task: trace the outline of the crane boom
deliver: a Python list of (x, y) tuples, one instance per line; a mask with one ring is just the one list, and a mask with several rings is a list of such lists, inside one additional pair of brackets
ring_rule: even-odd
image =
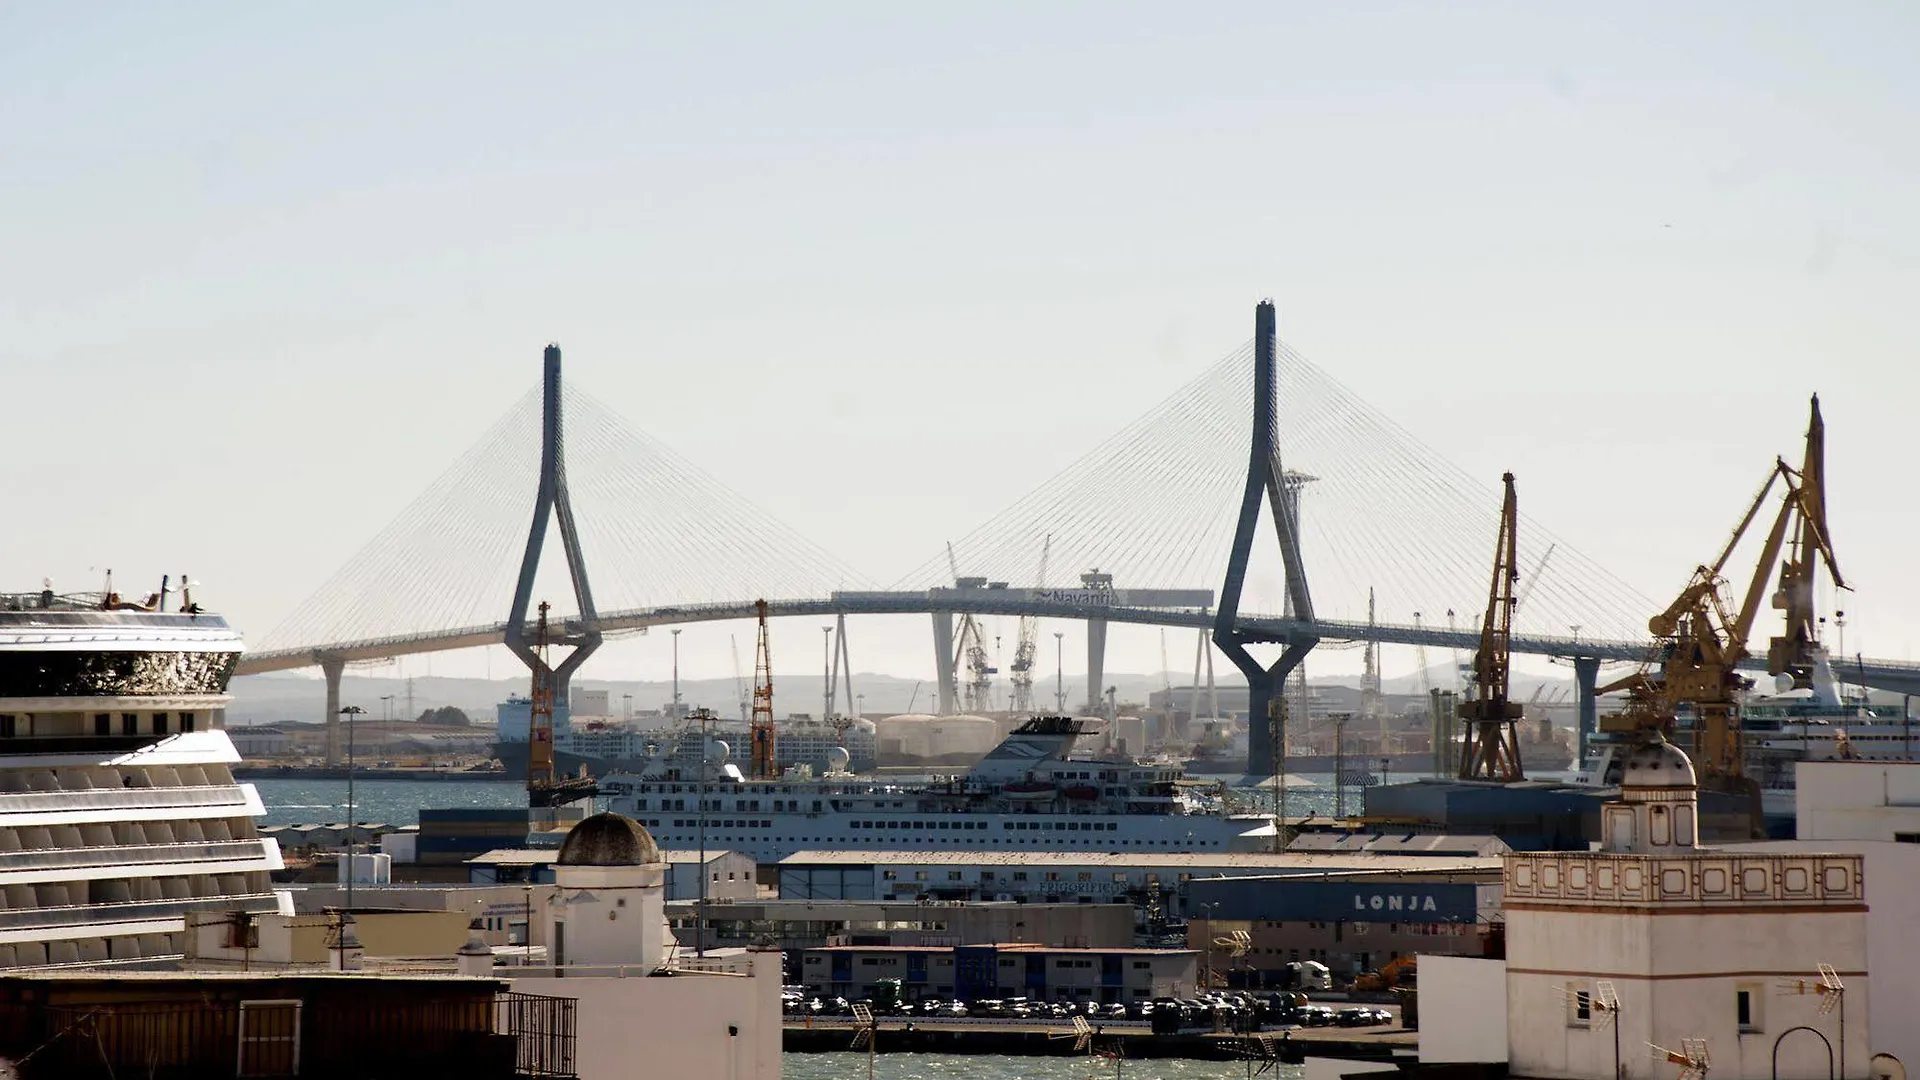
[(1522, 711), (1518, 703), (1510, 701), (1510, 642), (1517, 577), (1517, 501), (1513, 473), (1503, 474), (1504, 494), (1487, 608), (1482, 622), (1480, 642), (1474, 661), (1473, 699), (1459, 704), (1459, 716), (1468, 721), (1458, 777), (1508, 782), (1524, 779), (1516, 729)]
[[(1820, 649), (1815, 635), (1814, 584), (1816, 568), (1823, 562), (1839, 588), (1847, 588), (1827, 537), (1824, 496), (1824, 427), (1817, 395), (1812, 398), (1804, 458), (1798, 471), (1779, 458), (1712, 564), (1699, 566), (1674, 602), (1648, 622), (1657, 647), (1639, 671), (1601, 690), (1626, 689), (1630, 698), (1625, 726), (1669, 729), (1683, 704), (1693, 712), (1693, 752), (1696, 765), (1718, 785), (1735, 790), (1755, 790), (1745, 779), (1745, 749), (1736, 709), (1749, 683), (1736, 669), (1749, 653), (1748, 641), (1777, 565), (1780, 579), (1771, 604), (1785, 615), (1785, 632), (1769, 641), (1768, 672), (1792, 677), (1793, 686), (1809, 689)], [(1755, 521), (1778, 484), (1782, 496), (1738, 608), (1731, 607), (1725, 596), (1723, 570)]]
[(768, 622), (768, 603), (763, 599), (756, 601), (757, 625), (756, 656), (751, 718), (749, 730), (751, 777), (757, 779), (774, 779), (778, 775), (773, 714), (773, 695)]
[[(1016, 712), (1031, 712), (1034, 708), (1032, 693), (1034, 668), (1037, 657), (1037, 616), (1024, 615), (1019, 618), (1017, 647), (1010, 669), (1010, 679), (1013, 689), (1012, 709)], [(1046, 570), (1050, 549), (1050, 533), (1043, 542), (1035, 588), (1045, 589)]]

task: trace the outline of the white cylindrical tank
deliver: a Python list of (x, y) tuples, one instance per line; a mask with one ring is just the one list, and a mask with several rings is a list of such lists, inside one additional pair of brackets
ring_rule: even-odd
[(939, 762), (971, 764), (992, 750), (1001, 740), (1000, 728), (995, 720), (982, 716), (962, 714), (931, 719), (924, 724), (928, 758)]
[(392, 857), (386, 854), (356, 853), (349, 857), (342, 855), (337, 864), (338, 884), (345, 885), (350, 873), (355, 884), (386, 885), (391, 883), (391, 873)]
[(875, 725), (876, 755), (881, 765), (899, 765), (925, 757), (927, 743), (925, 724), (937, 718), (926, 714), (902, 714), (881, 719)]
[(1119, 716), (1115, 720), (1111, 730), (1112, 749), (1133, 756), (1144, 754), (1147, 743), (1147, 725), (1144, 718), (1136, 716)]

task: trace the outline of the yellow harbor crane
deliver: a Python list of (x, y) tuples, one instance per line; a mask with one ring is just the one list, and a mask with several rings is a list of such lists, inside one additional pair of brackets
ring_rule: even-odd
[(1503, 474), (1504, 493), (1489, 597), (1473, 668), (1472, 697), (1458, 705), (1458, 715), (1466, 722), (1458, 777), (1508, 782), (1525, 779), (1515, 726), (1523, 713), (1519, 703), (1510, 701), (1510, 643), (1517, 573), (1517, 501), (1513, 473)]
[[(1824, 498), (1824, 428), (1817, 395), (1812, 400), (1803, 464), (1797, 471), (1780, 458), (1713, 563), (1698, 567), (1678, 598), (1648, 622), (1656, 647), (1637, 672), (1600, 689), (1600, 693), (1627, 691), (1627, 711), (1602, 722), (1606, 731), (1671, 730), (1678, 709), (1688, 707), (1693, 715), (1693, 754), (1696, 766), (1722, 790), (1754, 791), (1744, 775), (1744, 748), (1737, 713), (1738, 701), (1751, 684), (1736, 669), (1749, 654), (1748, 639), (1778, 562), (1778, 584), (1771, 595), (1771, 605), (1785, 615), (1784, 633), (1770, 640), (1767, 654), (1769, 674), (1788, 676), (1794, 688), (1810, 688), (1819, 654), (1814, 598), (1817, 567), (1824, 562), (1837, 588), (1847, 588), (1830, 545)], [(1726, 564), (1778, 484), (1781, 490), (1780, 504), (1739, 607), (1734, 608), (1724, 594)]]

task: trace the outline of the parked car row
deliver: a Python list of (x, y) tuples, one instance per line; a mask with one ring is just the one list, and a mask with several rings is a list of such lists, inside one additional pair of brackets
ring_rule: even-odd
[[(984, 999), (971, 1002), (930, 998), (913, 1002), (861, 1000), (856, 1003), (867, 1005), (875, 1015), (899, 1018), (955, 1018), (968, 1017), (1022, 1020), (1068, 1020), (1081, 1015), (1091, 1021), (1138, 1019), (1142, 1016), (1119, 1003), (1077, 1002), (1043, 1002), (1024, 998)], [(854, 1002), (842, 997), (829, 997), (811, 994), (801, 988), (789, 987), (783, 991), (783, 1009), (789, 1014), (824, 1016), (852, 1015)]]
[(1284, 1027), (1374, 1027), (1393, 1023), (1392, 1014), (1383, 1009), (1360, 1006), (1338, 1008), (1306, 1003), (1296, 994), (1212, 994), (1190, 999), (1163, 998), (1129, 1003), (1049, 1002), (1018, 998), (967, 1001), (932, 998), (912, 1002), (859, 1000), (813, 994), (801, 987), (787, 987), (783, 992), (783, 1008), (789, 1015), (852, 1016), (854, 1004), (865, 1004), (878, 1016), (908, 1019), (979, 1018), (1038, 1021), (1071, 1019), (1079, 1015), (1095, 1023), (1126, 1020), (1149, 1022), (1157, 1033), (1198, 1028), (1247, 1032)]

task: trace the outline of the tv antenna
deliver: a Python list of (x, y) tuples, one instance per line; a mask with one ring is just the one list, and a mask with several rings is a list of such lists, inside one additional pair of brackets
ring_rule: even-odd
[(1074, 1015), (1072, 1019), (1072, 1029), (1065, 1032), (1049, 1032), (1048, 1037), (1049, 1041), (1070, 1038), (1075, 1040), (1071, 1051), (1075, 1054), (1086, 1054), (1088, 1058), (1090, 1080), (1094, 1070), (1094, 1057), (1092, 1051), (1094, 1030), (1085, 1017), (1081, 1015)]
[(1276, 1072), (1282, 1059), (1272, 1034), (1258, 1033), (1240, 1039), (1236, 1044), (1236, 1051), (1246, 1062), (1246, 1076), (1250, 1078)]
[(1681, 1066), (1677, 1080), (1705, 1080), (1711, 1064), (1706, 1039), (1698, 1037), (1682, 1038), (1680, 1051), (1674, 1051), (1648, 1042), (1653, 1057)]
[(1818, 980), (1800, 979), (1786, 980), (1778, 985), (1782, 993), (1799, 995), (1814, 994), (1819, 996), (1818, 1014), (1824, 1016), (1837, 1012), (1839, 1049), (1838, 1054), (1839, 1075), (1845, 1076), (1845, 987), (1834, 966), (1821, 962), (1817, 967), (1819, 975)]
[(1595, 980), (1593, 991), (1562, 987), (1561, 992), (1568, 1002), (1578, 1009), (1584, 1006), (1590, 1030), (1604, 1030), (1610, 1027), (1613, 1031), (1615, 1078), (1621, 1080), (1624, 1076), (1621, 1054), (1618, 1018), (1620, 1003), (1615, 984), (1610, 980)]
[(868, 1080), (873, 1080), (875, 1069), (875, 1062), (877, 1021), (870, 1007), (864, 1003), (857, 1003), (852, 1006), (855, 1026), (850, 1048), (855, 1051), (864, 1048), (868, 1051)]
[(1820, 997), (1818, 1012), (1822, 1016), (1834, 1012), (1843, 1000), (1845, 988), (1833, 965), (1822, 963), (1818, 965), (1819, 980), (1799, 979), (1786, 980), (1779, 985), (1783, 993), (1803, 995), (1814, 994)]

